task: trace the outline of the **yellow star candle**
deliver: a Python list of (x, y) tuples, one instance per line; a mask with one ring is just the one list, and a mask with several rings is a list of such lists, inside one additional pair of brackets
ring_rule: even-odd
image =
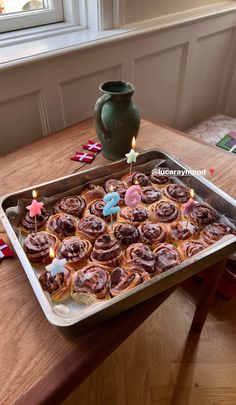
[(132, 147), (129, 153), (125, 154), (125, 155), (127, 158), (127, 163), (130, 164), (130, 174), (132, 174), (132, 163), (135, 162), (136, 162), (137, 157), (139, 154), (137, 151), (136, 153), (134, 149), (136, 145), (136, 142), (135, 137), (133, 137), (132, 142)]

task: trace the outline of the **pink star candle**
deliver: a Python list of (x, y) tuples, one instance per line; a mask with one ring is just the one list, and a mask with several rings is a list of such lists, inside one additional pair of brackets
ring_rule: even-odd
[(189, 218), (190, 220), (190, 215), (194, 208), (197, 204), (197, 200), (196, 202), (193, 198), (194, 196), (194, 191), (192, 188), (190, 191), (190, 197), (187, 203), (183, 204), (183, 215), (187, 217), (186, 226), (186, 228), (188, 228)]
[(130, 186), (127, 190), (125, 194), (125, 204), (128, 206), (133, 208), (137, 206), (141, 201), (141, 187), (137, 184)]
[(37, 194), (36, 190), (33, 190), (32, 193), (33, 199), (31, 203), (31, 204), (26, 207), (29, 211), (29, 213), (30, 217), (34, 217), (35, 219), (35, 233), (37, 233), (37, 218), (36, 216), (41, 214), (41, 211), (44, 204), (41, 202), (39, 202), (35, 199), (37, 198)]

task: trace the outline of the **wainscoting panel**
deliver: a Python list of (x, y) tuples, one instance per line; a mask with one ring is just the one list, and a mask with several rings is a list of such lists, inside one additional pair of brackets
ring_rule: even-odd
[(195, 64), (193, 74), (194, 79), (190, 87), (189, 94), (190, 92), (189, 101), (189, 119), (186, 126), (193, 124), (193, 116), (194, 118), (194, 124), (216, 113), (221, 95), (221, 91), (223, 91), (221, 84), (224, 78), (224, 73), (227, 66), (227, 60), (230, 50), (232, 34), (232, 29), (226, 31), (220, 32), (213, 35), (204, 37), (199, 39), (196, 45), (196, 53)]
[(71, 125), (77, 122), (92, 116), (93, 114), (95, 102), (100, 95), (98, 88), (101, 83), (105, 81), (112, 80), (121, 80), (121, 66), (114, 66), (114, 67), (93, 73), (93, 74), (82, 76), (78, 78), (61, 83), (61, 88), (63, 109), (64, 121), (64, 125), (67, 126)]
[(39, 138), (50, 133), (92, 116), (95, 102), (99, 95), (98, 87), (101, 82), (109, 80), (121, 80), (133, 82), (135, 86), (134, 99), (144, 118), (158, 120), (183, 131), (212, 114), (220, 112), (236, 116), (236, 10), (224, 15), (211, 15), (202, 20), (170, 26), (156, 31), (154, 26), (148, 31), (137, 31), (137, 35), (124, 38), (117, 36), (109, 43), (95, 43), (94, 47), (81, 50), (75, 50), (71, 53), (24, 65), (0, 72), (0, 113), (1, 131), (0, 135), (1, 153), (5, 153), (10, 150)]
[(42, 124), (42, 116), (43, 112), (42, 107), (42, 102), (39, 91), (34, 93), (26, 94), (20, 97), (12, 98), (0, 103), (0, 120), (1, 126), (0, 149), (0, 154), (4, 154), (18, 147), (29, 143), (41, 138), (44, 134), (44, 130)]
[(154, 120), (158, 120), (173, 126), (175, 123), (176, 114), (178, 102), (182, 88), (181, 85), (181, 75), (185, 68), (184, 68), (186, 48), (187, 44), (183, 44), (180, 46), (176, 47), (140, 58), (135, 60), (134, 65), (134, 81), (136, 89), (136, 95), (135, 100), (140, 109), (142, 116), (147, 117)]

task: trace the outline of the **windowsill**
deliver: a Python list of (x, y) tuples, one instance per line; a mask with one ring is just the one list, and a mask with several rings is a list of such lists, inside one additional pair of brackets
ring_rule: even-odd
[(125, 26), (120, 29), (116, 29), (100, 31), (88, 29), (64, 23), (60, 23), (24, 30), (26, 35), (22, 35), (23, 30), (19, 32), (20, 36), (15, 32), (5, 34), (1, 34), (1, 40), (0, 45), (1, 49), (0, 64), (0, 70), (17, 67), (15, 66), (35, 62), (41, 60), (88, 48), (139, 35), (181, 25), (186, 25), (195, 21), (200, 21), (214, 16), (218, 16), (230, 13), (236, 11), (236, 6), (235, 1), (227, 1), (210, 6), (201, 7), (194, 10), (190, 10), (169, 15)]

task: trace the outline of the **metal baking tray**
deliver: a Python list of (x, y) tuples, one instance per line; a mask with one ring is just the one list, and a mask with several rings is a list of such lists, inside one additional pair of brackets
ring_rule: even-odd
[[(217, 243), (162, 274), (158, 275), (129, 291), (117, 297), (88, 306), (81, 305), (71, 301), (61, 304), (53, 304), (48, 295), (44, 293), (38, 280), (38, 270), (29, 261), (22, 247), (22, 242), (18, 236), (16, 223), (17, 213), (20, 209), (22, 203), (32, 199), (32, 189), (38, 189), (42, 202), (53, 201), (65, 195), (78, 193), (86, 182), (92, 182), (102, 183), (108, 178), (119, 178), (129, 170), (125, 159), (122, 160), (86, 170), (49, 182), (37, 185), (0, 198), (0, 218), (11, 241), (30, 283), (46, 317), (50, 323), (59, 327), (81, 327), (85, 324), (106, 319), (127, 309), (179, 283), (198, 272), (227, 257), (236, 251), (236, 237), (232, 235), (223, 238)], [(235, 227), (236, 223), (236, 201), (200, 175), (189, 175), (182, 177), (178, 177), (173, 180), (195, 190), (195, 199), (206, 202), (217, 210), (221, 217), (221, 222), (229, 223)], [(155, 150), (149, 150), (140, 154), (134, 167), (137, 170), (148, 173), (157, 165), (174, 170), (191, 170), (191, 168), (180, 162), (174, 157), (163, 151)]]

